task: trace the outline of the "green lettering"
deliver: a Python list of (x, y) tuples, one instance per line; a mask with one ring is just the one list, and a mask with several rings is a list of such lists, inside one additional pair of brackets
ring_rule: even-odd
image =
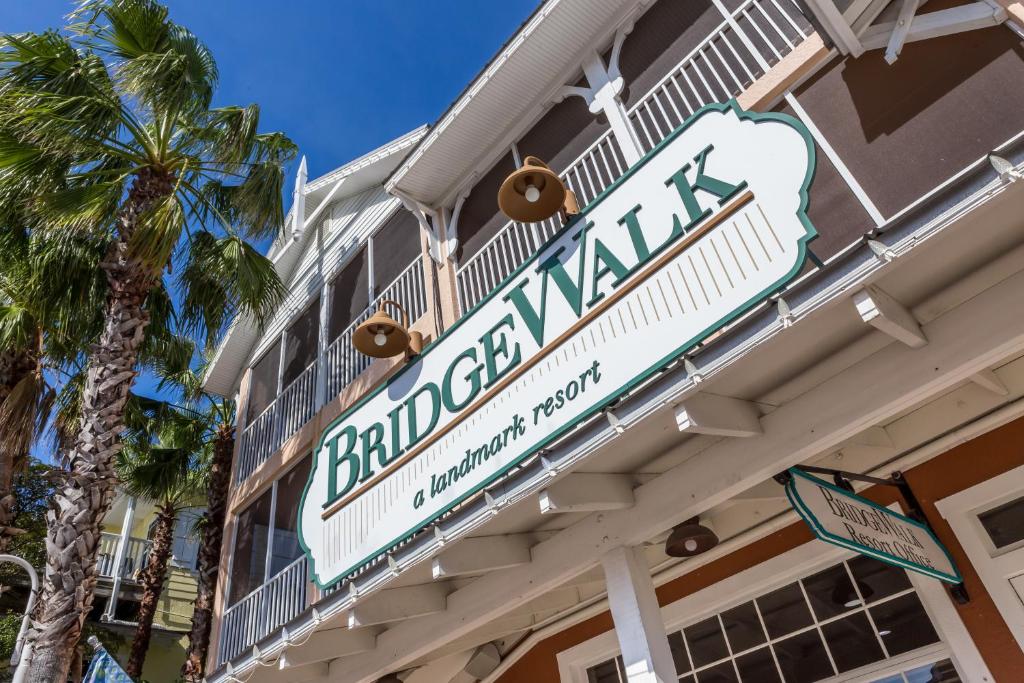
[(692, 166), (688, 163), (664, 182), (666, 186), (674, 185), (682, 201), (689, 220), (685, 227), (677, 216), (673, 215), (673, 230), (669, 240), (687, 231), (711, 213), (711, 209), (702, 209), (695, 195), (695, 191), (699, 189), (717, 196), (721, 205), (746, 186), (746, 180), (734, 185), (708, 175), (704, 171), (708, 154), (713, 150), (713, 145), (707, 145), (694, 159), (697, 163), (696, 178), (691, 185), (684, 175)]
[(565, 251), (565, 247), (559, 248), (537, 268), (537, 272), (541, 277), (540, 307), (539, 312), (528, 299), (523, 289), (529, 283), (529, 279), (524, 279), (502, 299), (511, 302), (518, 312), (539, 347), (544, 347), (544, 324), (546, 313), (546, 303), (549, 275), (578, 317), (581, 315), (584, 271), (586, 260), (586, 245), (585, 234), (593, 226), (593, 222), (585, 224), (572, 238), (580, 241), (580, 252), (579, 269), (575, 282), (566, 271), (563, 263), (557, 257)]
[[(411, 448), (434, 429), (440, 417), (441, 396), (437, 385), (432, 382), (428, 382), (415, 392), (405, 402), (408, 417), (409, 439), (407, 448)], [(425, 392), (429, 394), (430, 402), (430, 418), (425, 429), (419, 432), (417, 413), (417, 399)]]
[(601, 279), (610, 273), (616, 277), (613, 286), (628, 277), (630, 271), (622, 263), (600, 240), (594, 239), (594, 258), (592, 282), (592, 295), (587, 307), (591, 307), (606, 294), (599, 291), (599, 283)]
[(383, 445), (383, 441), (385, 433), (383, 424), (376, 422), (362, 432), (360, 436), (362, 444), (362, 474), (360, 478), (360, 484), (371, 477), (373, 473), (373, 469), (370, 462), (370, 456), (371, 452), (375, 452), (382, 467), (388, 463), (387, 450)]
[(454, 413), (460, 411), (470, 404), (480, 391), (481, 387), (481, 379), (480, 374), (484, 366), (480, 364), (475, 364), (469, 374), (465, 375), (464, 379), (470, 382), (470, 391), (464, 400), (456, 401), (453, 396), (452, 387), (452, 379), (456, 369), (462, 359), (468, 359), (475, 363), (477, 359), (476, 347), (465, 350), (456, 356), (446, 371), (443, 379), (441, 396), (444, 405), (447, 410)]
[[(354, 426), (348, 425), (339, 434), (328, 441), (329, 454), (328, 459), (328, 498), (323, 507), (327, 508), (350, 491), (359, 479), (360, 469), (359, 459), (353, 451), (357, 438), (357, 433)], [(338, 486), (338, 469), (343, 463), (348, 465), (348, 477), (344, 486), (339, 491)], [(343, 435), (347, 437), (347, 444), (343, 453), (339, 456), (338, 441)]]
[[(487, 375), (487, 381), (484, 387), (490, 387), (499, 379), (521, 362), (520, 346), (517, 341), (514, 345), (511, 355), (508, 348), (508, 339), (503, 331), (498, 334), (499, 342), (495, 343), (495, 333), (505, 327), (514, 331), (514, 319), (512, 314), (507, 314), (479, 340), (483, 344), (484, 354), (484, 359)], [(499, 370), (496, 360), (499, 354), (508, 360), (504, 367)]]

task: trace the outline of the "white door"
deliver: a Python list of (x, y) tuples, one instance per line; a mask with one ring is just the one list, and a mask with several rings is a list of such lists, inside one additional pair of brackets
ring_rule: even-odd
[(937, 502), (936, 507), (949, 523), (1019, 645), (1024, 651), (1024, 465)]

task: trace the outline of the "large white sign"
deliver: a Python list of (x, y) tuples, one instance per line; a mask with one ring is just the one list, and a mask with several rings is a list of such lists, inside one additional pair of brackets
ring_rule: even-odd
[(874, 557), (879, 560), (955, 584), (961, 583), (961, 578), (948, 552), (926, 525), (798, 470), (791, 469), (786, 491), (793, 507), (804, 519), (818, 538), (832, 544)]
[(417, 532), (584, 419), (591, 416), (795, 277), (805, 263), (806, 243), (817, 234), (806, 217), (807, 191), (814, 171), (814, 145), (800, 122), (786, 115), (747, 113), (732, 102), (703, 108), (584, 209), (583, 213), (403, 370), (332, 423), (319, 440), (299, 516), (300, 542), (310, 558), (313, 578), (323, 588)]

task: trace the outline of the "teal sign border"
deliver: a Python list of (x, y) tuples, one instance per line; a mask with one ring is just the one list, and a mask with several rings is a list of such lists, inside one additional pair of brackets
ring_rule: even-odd
[(787, 471), (794, 479), (800, 477), (822, 487), (829, 489), (845, 498), (850, 498), (880, 511), (887, 515), (898, 518), (901, 522), (914, 527), (930, 537), (943, 552), (956, 573), (951, 575), (937, 570), (919, 565), (899, 557), (889, 555), (855, 542), (830, 533), (824, 529), (806, 506), (791, 482), (786, 484), (785, 491), (792, 506), (820, 540), (867, 555), (888, 564), (911, 570), (952, 584), (962, 584), (962, 578), (952, 557), (949, 552), (928, 526), (908, 517), (804, 472), (794, 467)]
[[(615, 398), (633, 389), (691, 348), (710, 333), (734, 321), (787, 283), (801, 271), (807, 258), (807, 243), (819, 235), (806, 214), (809, 203), (809, 188), (816, 170), (816, 150), (812, 135), (800, 120), (787, 114), (776, 112), (759, 113), (743, 110), (733, 98), (727, 102), (708, 104), (698, 110), (588, 204), (574, 220), (559, 230), (530, 257), (442, 334), (422, 351), (420, 358), (435, 350), (441, 342), (509, 283), (536, 262), (545, 249), (600, 203), (706, 113), (734, 111), (739, 119), (760, 122), (775, 121), (783, 123), (800, 133), (805, 143), (808, 162), (807, 170), (799, 191), (800, 201), (796, 214), (807, 232), (798, 243), (800, 254), (792, 270), (774, 283), (736, 308), (730, 315), (681, 344), (675, 351), (656, 361), (629, 383), (596, 402), (595, 406), (525, 450), (523, 455), (509, 462), (506, 467), (463, 494), (446, 508), (418, 521), (409, 530), (385, 545), (378, 551), (354, 564), (326, 583), (321, 583), (313, 567), (315, 561), (304, 537), (302, 526), (302, 511), (317, 469), (317, 458), (314, 457), (308, 481), (301, 497), (297, 519), (298, 541), (309, 562), (310, 578), (320, 590), (326, 590), (356, 570), (418, 533), (439, 518), (514, 468), (531, 455), (599, 412)], [(326, 434), (412, 368), (410, 363), (324, 427), (313, 454), (322, 450)]]

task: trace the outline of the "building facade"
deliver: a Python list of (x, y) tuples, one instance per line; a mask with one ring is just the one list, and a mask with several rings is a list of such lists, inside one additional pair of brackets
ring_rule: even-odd
[[(807, 0), (549, 0), (542, 4), (438, 120), (312, 181), (301, 166), (285, 231), (269, 253), (290, 295), (262, 331), (242, 319), (230, 329), (206, 377), (207, 388), (240, 401), (236, 457), (209, 673), (209, 681), (461, 682), (780, 681), (1017, 681), (1024, 671), (1024, 187), (1024, 8), (1019, 3)], [(498, 210), (498, 187), (533, 156), (542, 159), (576, 197), (580, 216), (518, 223)], [(847, 523), (853, 543), (826, 534), (793, 494), (793, 467), (836, 484), (821, 490), (836, 517), (868, 528), (865, 514), (849, 512), (866, 499), (873, 531), (912, 540), (897, 551)], [(355, 349), (355, 331), (382, 306), (425, 338), (423, 353), (375, 360)], [(944, 581), (929, 575), (931, 537), (950, 568)]]
[[(122, 651), (113, 654), (122, 661), (126, 661), (130, 644), (137, 626), (137, 610), (142, 596), (141, 573), (147, 564), (152, 532), (158, 511), (151, 501), (139, 499), (119, 490), (104, 524), (97, 561), (99, 578), (96, 590), (97, 598), (91, 618), (122, 636), (126, 643)], [(170, 683), (177, 680), (187, 647), (194, 603), (197, 591), (196, 569), (198, 542), (191, 529), (203, 509), (191, 508), (180, 512), (175, 528), (172, 552), (168, 565), (167, 576), (154, 619), (152, 642), (145, 661), (143, 677), (151, 683)]]

